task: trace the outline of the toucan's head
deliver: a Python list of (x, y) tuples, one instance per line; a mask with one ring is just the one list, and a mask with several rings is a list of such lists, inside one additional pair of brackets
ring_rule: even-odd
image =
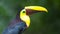
[(39, 6), (27, 6), (22, 10), (20, 12), (20, 16), (21, 20), (25, 22), (28, 28), (30, 24), (30, 19), (29, 15), (30, 15), (34, 13), (41, 12), (48, 12), (46, 8)]

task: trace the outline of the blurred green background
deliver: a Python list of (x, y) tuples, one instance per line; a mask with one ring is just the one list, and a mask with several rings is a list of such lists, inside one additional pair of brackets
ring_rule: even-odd
[(19, 10), (20, 9), (26, 6), (30, 6), (35, 5), (46, 7), (48, 9), (48, 13), (43, 12), (34, 14), (30, 16), (31, 20), (31, 24), (30, 27), (22, 34), (60, 34), (60, 0), (0, 0), (0, 34), (1, 34), (3, 30), (9, 23), (13, 18), (15, 18), (16, 15)]

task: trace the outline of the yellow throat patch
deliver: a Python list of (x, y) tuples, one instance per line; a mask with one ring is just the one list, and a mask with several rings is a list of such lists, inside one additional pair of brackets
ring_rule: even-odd
[[(23, 20), (26, 24), (28, 28), (30, 24), (30, 18), (27, 14), (26, 16), (26, 10), (24, 9), (20, 12), (20, 16), (21, 20)], [(22, 12), (25, 11), (25, 13)]]

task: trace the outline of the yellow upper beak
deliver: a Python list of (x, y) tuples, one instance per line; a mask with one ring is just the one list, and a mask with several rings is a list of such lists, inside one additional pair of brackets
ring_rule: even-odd
[(25, 9), (29, 9), (33, 10), (42, 11), (48, 12), (47, 9), (41, 6), (26, 6)]

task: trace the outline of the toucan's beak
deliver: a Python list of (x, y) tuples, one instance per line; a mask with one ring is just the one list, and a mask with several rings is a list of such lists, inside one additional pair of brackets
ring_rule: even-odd
[(26, 6), (25, 8), (27, 12), (26, 12), (28, 15), (33, 13), (40, 12), (48, 12), (46, 8), (39, 6)]

